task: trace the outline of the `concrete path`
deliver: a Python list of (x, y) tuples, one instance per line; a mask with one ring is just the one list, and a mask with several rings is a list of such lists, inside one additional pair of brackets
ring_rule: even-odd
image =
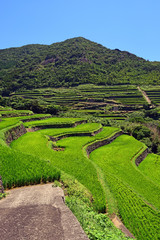
[(64, 203), (64, 194), (61, 188), (53, 188), (51, 184), (46, 184), (44, 185), (40, 185), (24, 187), (15, 189), (8, 191), (9, 195), (4, 199), (0, 201), (0, 240), (88, 240), (88, 239), (76, 218)]

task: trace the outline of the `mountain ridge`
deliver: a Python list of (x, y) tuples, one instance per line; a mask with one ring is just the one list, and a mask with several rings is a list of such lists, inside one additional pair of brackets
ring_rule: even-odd
[(41, 87), (68, 87), (86, 83), (92, 83), (100, 85), (129, 84), (135, 84), (139, 85), (144, 84), (160, 84), (160, 62), (150, 62), (129, 52), (116, 49), (112, 50), (103, 46), (103, 45), (91, 41), (82, 37), (76, 37), (60, 42), (54, 43), (50, 45), (35, 44), (31, 44), (16, 48), (9, 48), (0, 50), (0, 85), (2, 92), (7, 90), (9, 92), (21, 89), (29, 89)]

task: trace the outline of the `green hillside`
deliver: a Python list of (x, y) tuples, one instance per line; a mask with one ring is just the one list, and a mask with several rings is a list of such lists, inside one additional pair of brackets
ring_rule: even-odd
[(100, 85), (107, 84), (107, 85), (122, 84), (160, 84), (160, 62), (150, 62), (136, 56), (128, 52), (118, 50), (120, 49), (111, 50), (99, 44), (90, 41), (81, 37), (80, 37), (49, 45), (39, 45), (37, 44), (24, 46), (19, 48), (13, 48), (0, 50), (0, 87), (3, 94), (4, 95), (19, 89), (29, 89), (47, 87), (62, 87), (74, 86), (86, 83), (92, 83)]
[[(60, 186), (64, 189), (67, 204), (77, 217), (86, 233), (90, 239), (104, 240), (111, 239), (127, 239), (114, 228), (110, 220), (113, 216), (117, 215), (137, 240), (148, 240), (153, 239), (158, 240), (160, 235), (160, 231), (159, 227), (160, 223), (159, 215), (160, 205), (159, 201), (160, 197), (159, 175), (160, 171), (159, 164), (160, 157), (158, 155), (149, 153), (145, 144), (126, 134), (117, 126), (103, 126), (99, 121), (95, 122), (87, 122), (85, 118), (58, 117), (54, 117), (49, 114), (35, 114), (30, 111), (18, 111), (8, 108), (2, 108), (2, 114), (0, 124), (0, 173), (5, 188), (10, 188), (49, 182), (55, 181), (54, 186)], [(143, 160), (137, 168), (135, 163), (138, 158)], [(145, 152), (149, 155), (145, 159)], [(139, 132), (140, 135), (145, 132)]]

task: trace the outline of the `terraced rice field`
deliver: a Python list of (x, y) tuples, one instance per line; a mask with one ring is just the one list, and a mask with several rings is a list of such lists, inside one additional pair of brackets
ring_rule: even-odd
[[(2, 175), (3, 181), (6, 187), (19, 186), (43, 182), (52, 181), (60, 178), (61, 172), (64, 172), (74, 177), (92, 193), (94, 208), (99, 212), (103, 212), (107, 211), (110, 216), (114, 212), (119, 215), (128, 229), (133, 233), (138, 240), (153, 239), (158, 240), (160, 236), (160, 210), (159, 159), (156, 155), (149, 154), (145, 160), (137, 167), (135, 163), (136, 158), (147, 148), (144, 144), (127, 135), (122, 135), (114, 139), (113, 136), (121, 131), (120, 129), (112, 127), (103, 127), (97, 123), (83, 123), (77, 126), (75, 122), (82, 122), (83, 119), (69, 118), (50, 118), (42, 120), (32, 121), (22, 123), (27, 127), (31, 128), (36, 127), (45, 127), (45, 129), (27, 133), (15, 140), (8, 146), (4, 144), (0, 146), (0, 174)], [(0, 124), (0, 135), (13, 125), (19, 121), (26, 120), (21, 117), (8, 120), (4, 119)], [(97, 149), (93, 148), (89, 158), (87, 155), (86, 149), (90, 148), (94, 145)], [(108, 141), (110, 139), (114, 140), (110, 143), (100, 147), (100, 143)], [(152, 167), (149, 168), (150, 162)]]
[(39, 121), (42, 117), (42, 119), (44, 118), (48, 118), (52, 115), (48, 114), (32, 114), (34, 115), (23, 116), (11, 117), (5, 118), (7, 117), (3, 117), (1, 122), (0, 123), (0, 130), (1, 130), (14, 125), (20, 122), (20, 121), (24, 122), (22, 121), (29, 121), (33, 119), (39, 119)]
[(23, 116), (28, 115), (26, 116), (31, 115), (34, 113), (32, 111), (28, 110), (0, 110), (0, 113), (2, 117), (10, 117)]
[(155, 154), (150, 154), (146, 157), (145, 161), (142, 162), (139, 166), (140, 167), (138, 167), (141, 172), (153, 182), (159, 186), (160, 186), (160, 156)]
[(107, 101), (107, 99), (112, 99), (117, 101), (123, 104), (131, 105), (134, 104), (142, 104), (145, 102), (142, 96), (138, 91), (136, 87), (132, 86), (110, 86), (108, 87), (100, 87), (96, 88), (96, 87), (91, 89), (87, 88), (82, 90), (83, 94), (85, 97), (89, 97), (95, 99), (103, 99)]
[(24, 126), (27, 127), (32, 127), (49, 126), (53, 126), (53, 127), (57, 126), (61, 127), (65, 126), (69, 126), (69, 127), (74, 125), (76, 121), (77, 122), (80, 122), (84, 120), (80, 118), (60, 118), (52, 117), (54, 118), (51, 118), (47, 119), (49, 118), (42, 120), (32, 121), (24, 123)]
[(144, 90), (151, 101), (151, 102), (159, 105), (160, 103), (160, 87), (158, 86), (152, 87), (154, 86), (150, 87), (143, 87), (142, 90)]
[(114, 100), (118, 103), (120, 103), (130, 105), (141, 105), (145, 103), (145, 101), (142, 95), (138, 90), (136, 86), (127, 85), (109, 86), (101, 86), (87, 85), (83, 85), (81, 86), (69, 89), (62, 88), (58, 89), (51, 88), (43, 89), (37, 89), (33, 91), (18, 92), (13, 95), (18, 96), (20, 96), (25, 98), (34, 99), (40, 99), (47, 103), (52, 103), (58, 105), (63, 105), (72, 106), (77, 103), (82, 102), (94, 101), (97, 102), (106, 102), (110, 100)]
[(111, 192), (112, 192), (116, 199), (120, 215), (122, 218), (125, 224), (138, 239), (158, 239), (158, 235), (160, 232), (159, 226), (160, 222), (159, 216), (160, 204), (159, 200), (160, 198), (160, 187), (155, 184), (154, 182), (149, 180), (145, 175), (138, 171), (137, 167), (133, 163), (134, 158), (136, 153), (137, 153), (145, 146), (141, 143), (129, 136), (123, 135), (110, 144), (97, 149), (91, 153), (91, 159), (103, 170), (105, 177), (106, 184), (108, 184)]
[[(35, 155), (43, 159), (46, 159), (52, 163), (56, 167), (73, 176), (80, 182), (88, 188), (92, 193), (95, 200), (95, 207), (100, 211), (104, 212), (106, 207), (105, 200), (103, 190), (98, 180), (97, 174), (96, 170), (92, 164), (84, 155), (82, 149), (83, 145), (93, 141), (98, 138), (106, 136), (117, 131), (117, 128), (105, 128), (104, 131), (93, 137), (72, 137), (63, 139), (58, 142), (58, 147), (65, 149), (62, 151), (53, 151), (52, 146), (52, 142), (48, 141), (48, 139), (45, 135), (45, 131), (43, 130), (32, 133), (28, 133), (23, 136), (16, 141), (11, 144), (11, 147), (16, 150), (31, 154), (31, 155)], [(56, 135), (52, 129), (54, 137)], [(97, 124), (94, 129), (97, 130)], [(62, 129), (61, 133), (65, 132)], [(58, 135), (61, 134), (59, 130)], [(49, 133), (51, 134), (51, 130)]]

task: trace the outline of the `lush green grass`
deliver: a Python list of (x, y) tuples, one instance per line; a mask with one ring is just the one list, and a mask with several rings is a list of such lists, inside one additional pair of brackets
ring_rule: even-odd
[[(12, 129), (17, 127), (20, 128), (22, 123), (23, 122), (17, 122), (16, 124), (6, 127), (0, 130), (0, 145), (5, 146), (7, 146), (6, 140), (7, 136), (9, 133), (9, 131), (12, 131)], [(15, 138), (15, 135), (14, 136)]]
[(0, 145), (0, 157), (1, 155), (0, 162), (1, 176), (2, 176), (4, 187), (8, 188), (27, 185), (33, 184), (37, 184), (41, 182), (52, 181), (55, 179), (59, 179), (60, 175), (60, 171), (55, 168), (54, 165), (45, 159), (41, 159), (35, 156), (30, 155), (26, 153), (19, 152), (9, 148), (9, 147)]
[(32, 114), (34, 115), (22, 116), (16, 117), (17, 119), (21, 120), (25, 120), (28, 121), (26, 120), (36, 119), (40, 120), (42, 118), (47, 118), (51, 117), (51, 114)]
[(0, 106), (0, 111), (8, 111), (13, 109), (10, 107), (6, 107)]
[(107, 183), (110, 187), (110, 189), (113, 193), (117, 201), (120, 216), (121, 216), (122, 220), (125, 225), (134, 235), (138, 240), (145, 239), (143, 240), (148, 240), (153, 239), (158, 240), (160, 235), (160, 228), (159, 230), (160, 222), (160, 217), (159, 212), (156, 211), (152, 208), (135, 193), (129, 186), (119, 179), (112, 175), (108, 172), (106, 179), (107, 179)]
[(64, 147), (66, 150), (57, 152), (50, 148), (51, 145), (47, 138), (43, 134), (42, 136), (42, 131), (32, 133), (28, 133), (24, 135), (17, 140), (11, 143), (11, 147), (18, 150), (38, 157), (50, 161), (53, 165), (76, 178), (85, 186), (92, 192), (94, 199), (94, 205), (97, 210), (101, 211), (105, 211), (106, 207), (106, 203), (105, 196), (97, 175), (97, 172), (90, 160), (83, 154), (82, 147), (86, 144), (93, 141), (106, 137), (119, 130), (116, 128), (110, 128), (108, 127), (94, 137), (72, 137), (64, 139), (58, 141), (58, 146)]
[(32, 115), (33, 113), (33, 112), (29, 110), (15, 110), (3, 111), (4, 110), (0, 111), (0, 114), (4, 117), (13, 117), (17, 116)]
[(152, 181), (156, 184), (160, 186), (160, 156), (155, 154), (149, 154), (140, 164), (138, 167), (139, 170)]
[[(62, 148), (60, 152), (53, 150), (53, 142), (46, 136), (58, 136), (69, 133), (89, 133), (99, 129), (101, 125), (97, 123), (89, 123), (79, 125), (74, 128), (62, 128), (46, 129), (35, 132), (27, 133), (11, 143), (11, 148), (4, 146), (0, 146), (0, 155), (1, 153), (0, 164), (1, 174), (6, 187), (19, 186), (49, 181), (60, 178), (60, 170), (74, 177), (90, 191), (93, 197), (93, 205), (95, 209), (101, 212), (105, 211), (106, 207), (109, 208), (106, 204), (111, 204), (112, 199), (116, 202), (120, 216), (125, 224), (138, 239), (158, 239), (160, 219), (158, 211), (154, 209), (160, 210), (160, 189), (159, 185), (154, 183), (155, 179), (159, 180), (157, 171), (156, 175), (150, 174), (146, 174), (144, 169), (137, 168), (134, 163), (136, 156), (142, 152), (146, 148), (144, 144), (127, 135), (123, 135), (119, 137), (110, 144), (102, 147), (93, 151), (88, 159), (85, 151), (86, 147), (93, 142), (109, 137), (119, 131), (119, 128), (104, 127), (102, 131), (96, 135), (91, 137), (71, 137), (63, 139), (57, 142), (57, 146)], [(110, 225), (107, 218), (101, 215), (97, 215), (93, 209), (87, 210), (88, 208), (85, 202), (74, 198), (68, 199), (68, 203), (73, 211), (75, 211), (78, 217), (88, 232), (90, 239), (106, 239), (106, 231), (103, 227)], [(72, 124), (83, 119), (73, 118), (50, 118), (45, 120), (26, 122), (26, 126), (60, 125)], [(8, 119), (4, 119), (1, 129), (0, 135), (15, 123), (20, 125), (20, 120), (26, 119), (28, 116)], [(90, 221), (92, 215), (93, 225), (87, 229), (87, 222)], [(93, 227), (94, 223), (98, 230), (94, 231)], [(111, 194), (111, 198), (109, 202), (108, 196), (106, 195)], [(153, 172), (156, 165), (153, 164)], [(150, 207), (145, 203), (150, 203)]]
[[(92, 164), (88, 162), (81, 152), (81, 146), (84, 141), (83, 137), (78, 139), (73, 138), (69, 138), (69, 143), (68, 138), (60, 141), (60, 146), (65, 147), (65, 151), (57, 152), (47, 146), (48, 142), (47, 138), (39, 133), (36, 132), (35, 134), (29, 133), (19, 139), (13, 143), (12, 142), (12, 147), (19, 150), (24, 152), (28, 152), (33, 155), (36, 155), (41, 158), (48, 160), (58, 168), (62, 170), (75, 177), (83, 184), (92, 192), (95, 199), (95, 203), (98, 210), (104, 211), (105, 207), (105, 200), (102, 188), (98, 180), (96, 171)], [(97, 196), (100, 194), (100, 197)], [(25, 147), (23, 147), (24, 145), (25, 143)]]
[(99, 129), (102, 127), (101, 124), (97, 123), (88, 123), (84, 124), (81, 124), (73, 128), (63, 128), (45, 129), (38, 131), (44, 135), (52, 136), (56, 136), (63, 135), (69, 133), (90, 133)]
[(81, 224), (81, 225), (88, 236), (91, 240), (95, 239), (98, 240), (107, 240), (111, 239), (114, 240), (127, 239), (131, 239), (125, 237), (120, 230), (116, 229), (116, 228), (111, 221), (107, 216), (103, 214), (98, 214), (97, 211), (96, 213), (92, 207), (88, 207), (88, 205), (84, 202), (76, 197), (67, 197), (66, 199), (66, 203), (67, 205), (71, 210), (77, 218)]
[(74, 178), (63, 173), (61, 175), (60, 183), (56, 181), (54, 182), (53, 186), (58, 186), (63, 187), (63, 188), (65, 195), (65, 202), (67, 205), (72, 211), (77, 218), (87, 235), (88, 235), (89, 239), (104, 240), (108, 240), (110, 239), (117, 240), (124, 239), (122, 240), (129, 239), (129, 238), (124, 237), (124, 235), (121, 231), (116, 228), (108, 217), (108, 216), (103, 214), (99, 214), (93, 209), (92, 204), (92, 196), (90, 192)]
[(65, 124), (63, 125), (67, 124), (71, 124), (71, 125), (75, 123), (76, 122), (83, 120), (84, 119), (78, 118), (62, 118), (55, 117), (51, 118), (42, 120), (32, 121), (24, 123), (25, 127), (33, 127), (37, 126), (50, 125), (56, 125), (63, 124), (61, 125)]
[(138, 194), (144, 197), (144, 199), (148, 202), (152, 204), (157, 208), (160, 209), (160, 204), (159, 200), (160, 194), (160, 188), (158, 188), (155, 184), (151, 183), (148, 179), (144, 177), (132, 163), (132, 158), (136, 155), (134, 154), (138, 152), (143, 148), (143, 144), (132, 137), (127, 135), (123, 135), (119, 137), (118, 137), (114, 142), (110, 144), (100, 148), (91, 153), (91, 159), (97, 159), (101, 168), (106, 172), (105, 168), (112, 174), (117, 175), (115, 176), (119, 178), (130, 186)]
[(1, 122), (0, 120), (0, 130), (7, 128), (16, 124), (19, 122), (19, 119), (15, 118), (4, 118), (4, 120), (3, 118)]
[(46, 117), (46, 118), (52, 116), (49, 114), (33, 114), (35, 115), (22, 116), (16, 117), (2, 118), (2, 121), (0, 121), (0, 130), (1, 130), (8, 127), (12, 126), (16, 124), (22, 120), (22, 121), (25, 120), (29, 120), (33, 118), (33, 119), (36, 118), (38, 119)]
[[(106, 127), (97, 135), (90, 137), (71, 137), (63, 139), (57, 142), (57, 146), (62, 148), (62, 152), (53, 150), (53, 144), (47, 136), (58, 136), (69, 133), (89, 133), (99, 129), (101, 125), (97, 123), (89, 123), (79, 125), (73, 128), (62, 128), (46, 129), (35, 132), (27, 133), (11, 143), (11, 148), (0, 145), (0, 166), (2, 178), (6, 187), (19, 186), (49, 181), (60, 178), (60, 170), (74, 177), (90, 191), (93, 197), (93, 203), (94, 209), (103, 212), (105, 211), (107, 204), (111, 204), (112, 198), (116, 202), (120, 216), (125, 224), (138, 239), (158, 239), (160, 220), (158, 210), (160, 210), (160, 195), (159, 174), (160, 158), (154, 155), (150, 155), (141, 163), (139, 167), (136, 167), (134, 162), (136, 157), (146, 148), (144, 144), (127, 135), (123, 135), (119, 137), (110, 144), (102, 147), (92, 152), (88, 160), (85, 150), (88, 144), (108, 137), (119, 131), (119, 128)], [(88, 232), (90, 239), (106, 239), (106, 231), (103, 227), (110, 225), (107, 218), (101, 215), (97, 215), (93, 209), (88, 210), (86, 203), (81, 199), (69, 198), (68, 203), (73, 211), (75, 211), (78, 217)], [(72, 124), (83, 119), (73, 118), (50, 118), (45, 120), (26, 122), (25, 125), (31, 126), (36, 126), (36, 124), (47, 125)], [(27, 117), (6, 118), (0, 124), (2, 123), (0, 135), (14, 124), (20, 124), (20, 120), (29, 119)], [(92, 215), (93, 225), (87, 229), (87, 222), (91, 220)], [(111, 201), (108, 200), (107, 194), (112, 194)], [(92, 228), (95, 223), (97, 231)], [(152, 161), (151, 167), (149, 172), (149, 165)]]
[(138, 239), (158, 239), (160, 219), (159, 218), (158, 212), (147, 205), (146, 202), (148, 202), (153, 205), (160, 210), (160, 189), (157, 185), (152, 182), (140, 172), (133, 162), (136, 156), (135, 153), (142, 152), (143, 144), (139, 142), (132, 137), (126, 135), (122, 135), (110, 144), (102, 147), (92, 152), (90, 156), (92, 161), (100, 167), (105, 175), (106, 185), (110, 187), (110, 190), (116, 198), (118, 205), (119, 212), (125, 224), (135, 235)]
[(4, 193), (0, 193), (0, 201), (1, 199), (6, 197), (6, 194)]

